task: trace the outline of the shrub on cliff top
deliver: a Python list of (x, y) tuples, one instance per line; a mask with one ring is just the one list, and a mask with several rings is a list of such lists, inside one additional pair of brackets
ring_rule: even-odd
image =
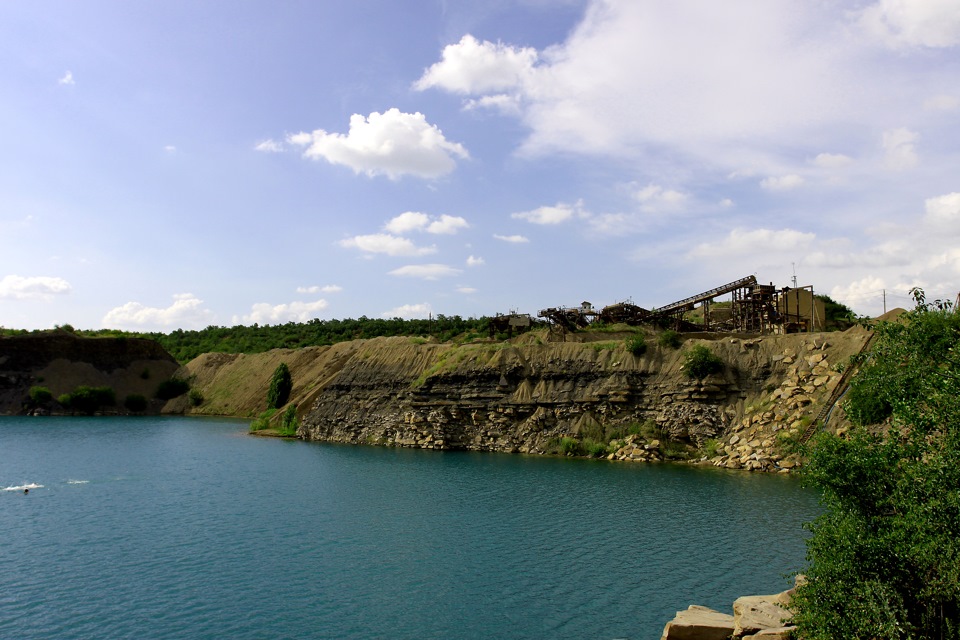
[(647, 345), (643, 333), (639, 333), (626, 341), (626, 349), (635, 356), (638, 357), (642, 356), (647, 350)]

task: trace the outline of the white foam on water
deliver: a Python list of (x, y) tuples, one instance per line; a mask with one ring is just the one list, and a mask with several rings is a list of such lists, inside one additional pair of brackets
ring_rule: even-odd
[(68, 479), (67, 484), (77, 485), (75, 484), (88, 484), (90, 480), (69, 480)]
[(30, 483), (17, 486), (10, 486), (3, 488), (3, 491), (22, 491), (28, 489), (33, 489), (42, 488), (45, 486), (40, 484), (34, 483)]

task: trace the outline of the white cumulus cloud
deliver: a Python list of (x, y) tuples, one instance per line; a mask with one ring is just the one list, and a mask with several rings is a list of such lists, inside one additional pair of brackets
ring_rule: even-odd
[(689, 195), (679, 191), (671, 189), (666, 189), (659, 185), (651, 184), (635, 192), (635, 197), (640, 204), (641, 210), (645, 212), (656, 212), (677, 210), (681, 209), (689, 199)]
[(440, 61), (428, 68), (414, 86), (418, 91), (436, 87), (455, 93), (470, 95), (493, 93), (499, 94), (519, 87), (530, 74), (538, 57), (536, 50), (531, 48), (520, 48), (487, 41), (480, 42), (470, 34), (463, 36), (459, 43), (448, 45), (443, 50)]
[(450, 235), (456, 234), (459, 230), (468, 228), (469, 224), (464, 218), (445, 214), (435, 218), (421, 212), (405, 212), (388, 221), (384, 227), (387, 232), (401, 234), (416, 230), (433, 234)]
[(191, 293), (173, 295), (173, 303), (166, 308), (149, 307), (137, 302), (129, 302), (107, 312), (102, 321), (104, 326), (113, 328), (154, 327), (199, 328), (210, 325), (215, 315), (210, 310), (203, 308), (203, 301)]
[(304, 156), (313, 159), (324, 159), (333, 164), (341, 164), (367, 176), (385, 175), (395, 180), (406, 174), (424, 178), (436, 178), (452, 172), (456, 165), (456, 158), (466, 159), (470, 155), (461, 144), (448, 141), (439, 128), (428, 123), (422, 113), (404, 113), (393, 107), (383, 113), (373, 112), (367, 117), (357, 114), (351, 115), (348, 134), (332, 133), (319, 129), (309, 133), (302, 132), (288, 136), (287, 140), (290, 144), (305, 147)]
[(414, 318), (425, 318), (430, 316), (432, 312), (431, 305), (427, 303), (420, 303), (416, 304), (408, 304), (399, 306), (382, 313), (381, 317), (390, 319), (395, 318), (411, 319)]
[(8, 275), (0, 279), (0, 299), (13, 300), (50, 300), (53, 296), (69, 294), (72, 286), (63, 278), (42, 276), (25, 277), (17, 275)]
[(470, 267), (479, 266), (485, 264), (485, 260), (481, 257), (470, 255), (466, 261), (467, 266)]
[(366, 253), (378, 253), (393, 256), (418, 256), (431, 254), (436, 252), (436, 247), (418, 247), (409, 239), (388, 234), (378, 234), (360, 235), (339, 241), (340, 246), (347, 248), (355, 248)]
[(954, 0), (880, 0), (862, 11), (860, 23), (867, 31), (891, 46), (951, 47), (960, 44), (960, 5)]
[(289, 322), (306, 322), (316, 317), (319, 312), (327, 308), (328, 302), (322, 299), (311, 302), (305, 302), (297, 301), (289, 303), (274, 305), (267, 303), (253, 303), (250, 314), (233, 317), (232, 323), (246, 325), (258, 324), (262, 325), (269, 324), (283, 324)]
[(571, 219), (575, 216), (583, 216), (582, 201), (579, 201), (572, 205), (563, 203), (559, 203), (554, 206), (543, 206), (533, 210), (524, 212), (519, 212), (511, 214), (511, 218), (524, 220), (534, 224), (543, 225), (548, 225), (559, 224)]
[(58, 81), (58, 84), (63, 85), (74, 85), (75, 83), (72, 72), (68, 70)]
[(955, 232), (960, 233), (960, 193), (954, 192), (925, 200), (925, 219), (929, 222)]
[(428, 280), (435, 280), (444, 277), (454, 276), (463, 272), (461, 270), (442, 264), (422, 264), (420, 265), (409, 265), (392, 270), (388, 274), (393, 276), (418, 278)]

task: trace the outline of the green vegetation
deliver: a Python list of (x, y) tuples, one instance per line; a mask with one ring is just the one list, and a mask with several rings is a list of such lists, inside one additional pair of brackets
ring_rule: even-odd
[(280, 435), (288, 437), (295, 436), (299, 425), (299, 421), (296, 414), (296, 407), (293, 405), (289, 405), (282, 415), (280, 427), (278, 431)]
[(704, 443), (702, 449), (703, 455), (708, 458), (712, 458), (716, 457), (719, 453), (719, 449), (721, 445), (720, 441), (716, 439), (707, 439)]
[(661, 347), (675, 349), (679, 348), (682, 342), (680, 333), (672, 329), (666, 329), (659, 334), (658, 343)]
[(279, 408), (286, 404), (292, 389), (292, 378), (288, 367), (284, 362), (277, 366), (272, 376), (267, 396), (267, 404), (268, 408)]
[(32, 405), (37, 406), (47, 404), (53, 400), (52, 392), (46, 387), (40, 386), (33, 386), (29, 389), (28, 394), (29, 398)]
[(131, 412), (136, 413), (140, 413), (146, 410), (148, 406), (148, 401), (146, 397), (140, 394), (129, 394), (124, 401), (124, 407)]
[(252, 432), (264, 430), (270, 428), (270, 419), (276, 414), (277, 410), (274, 408), (268, 409), (260, 414), (257, 418), (252, 421), (249, 430)]
[(723, 360), (713, 353), (709, 348), (704, 345), (695, 345), (686, 355), (683, 367), (687, 376), (699, 380), (701, 380), (709, 375), (721, 372), (724, 366)]
[(155, 397), (162, 400), (169, 400), (180, 396), (188, 392), (190, 385), (188, 380), (174, 376), (160, 383), (155, 393)]
[(204, 402), (204, 397), (201, 391), (197, 389), (190, 389), (188, 396), (191, 406), (196, 407), (200, 406)]
[(627, 350), (635, 356), (638, 357), (642, 356), (647, 350), (647, 346), (644, 335), (642, 333), (638, 333), (627, 340), (626, 345)]
[(73, 392), (59, 396), (58, 401), (64, 408), (76, 412), (91, 415), (104, 407), (116, 405), (115, 391), (110, 387), (106, 386), (98, 387), (78, 386)]
[[(808, 526), (813, 533), (808, 542), (808, 583), (797, 592), (799, 636), (811, 640), (839, 638), (960, 638), (960, 351), (960, 316), (942, 302), (926, 303), (922, 291), (914, 291), (918, 307), (895, 322), (876, 325), (877, 339), (854, 385), (861, 391), (847, 402), (850, 412), (863, 424), (879, 419), (890, 420), (886, 428), (855, 427), (847, 440), (824, 432), (815, 439), (805, 474), (807, 482), (821, 490), (826, 513)], [(866, 402), (867, 388), (878, 395), (880, 404)]]

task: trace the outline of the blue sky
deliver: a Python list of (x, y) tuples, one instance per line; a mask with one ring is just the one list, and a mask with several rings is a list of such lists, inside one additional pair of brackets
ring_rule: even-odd
[(783, 287), (796, 280), (870, 315), (908, 302), (910, 286), (952, 301), (960, 291), (960, 4), (955, 0), (567, 0), (412, 0), (139, 2), (6, 0), (0, 11), (0, 327), (36, 329), (67, 323), (79, 328), (163, 330), (353, 317), (477, 316), (591, 302), (598, 307), (628, 299), (644, 307), (659, 306), (750, 274)]

